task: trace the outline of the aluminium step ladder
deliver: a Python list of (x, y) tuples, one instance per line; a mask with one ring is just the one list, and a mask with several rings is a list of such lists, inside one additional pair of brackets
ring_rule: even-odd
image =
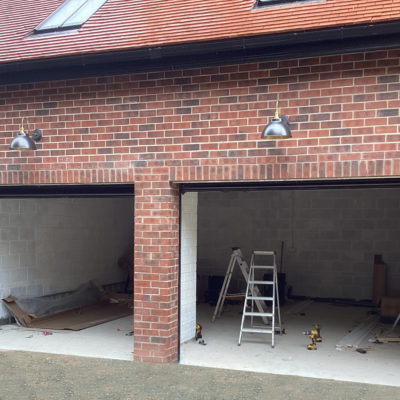
[[(275, 341), (275, 330), (278, 330), (281, 335), (282, 331), (280, 313), (279, 298), (277, 277), (276, 256), (275, 251), (254, 251), (252, 255), (243, 310), (238, 345), (241, 345), (242, 333), (254, 333), (271, 334), (271, 345), (274, 349)], [(264, 319), (268, 318), (269, 325), (259, 326), (254, 326), (254, 320), (257, 316)], [(259, 290), (254, 290), (258, 286), (272, 289), (268, 295), (261, 295)], [(262, 311), (254, 309), (254, 302), (264, 302), (265, 306)], [(255, 264), (260, 259), (266, 260), (267, 258), (272, 261), (269, 265)], [(250, 317), (250, 327), (244, 327), (247, 316)], [(272, 280), (266, 280), (265, 274), (272, 275)], [(275, 317), (277, 313), (278, 324), (275, 324)], [(262, 274), (261, 278), (258, 276)]]
[[(230, 296), (227, 293), (232, 276), (235, 265), (238, 264), (245, 280), (247, 285), (249, 273), (249, 267), (247, 263), (243, 258), (243, 255), (239, 247), (233, 247), (232, 252), (226, 273), (220, 292), (218, 300), (212, 318), (212, 322), (221, 315), (222, 309), (226, 298)], [(256, 306), (260, 312), (265, 312), (264, 302), (259, 300), (255, 300)], [(261, 296), (258, 286), (254, 286), (253, 290), (257, 296)], [(264, 322), (268, 324), (268, 320), (266, 317), (262, 317)]]

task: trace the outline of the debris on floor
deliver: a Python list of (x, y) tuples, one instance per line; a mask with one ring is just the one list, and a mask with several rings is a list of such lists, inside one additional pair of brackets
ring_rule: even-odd
[[(94, 326), (80, 331), (31, 328), (21, 327), (14, 323), (2, 326), (3, 330), (0, 331), (0, 351), (21, 351), (36, 352), (71, 355), (100, 358), (111, 358), (123, 360), (132, 360), (132, 344), (133, 337), (128, 337), (124, 334), (132, 330), (133, 322), (133, 312), (131, 314), (122, 318)], [(52, 335), (44, 335), (44, 331), (52, 332)], [(121, 332), (118, 334), (115, 328), (120, 328)]]
[(400, 337), (380, 337), (376, 338), (376, 343), (390, 343), (388, 342), (400, 343)]
[(362, 354), (366, 354), (367, 352), (365, 349), (361, 348), (357, 348), (356, 350), (357, 352)]
[(380, 344), (383, 343), (378, 340), (379, 339), (374, 338), (372, 339), (368, 339), (369, 344), (370, 343)]
[(11, 295), (2, 299), (4, 304), (20, 326), (32, 328), (67, 330), (79, 330), (117, 319), (132, 314), (132, 299), (126, 294), (107, 293), (103, 291), (91, 282), (90, 282), (69, 293), (26, 299), (19, 299)]
[[(372, 315), (367, 315), (369, 308), (355, 305), (339, 307), (329, 302), (314, 301), (306, 310), (307, 316), (303, 317), (296, 313), (292, 314), (285, 311), (296, 305), (291, 298), (282, 310), (287, 335), (276, 336), (277, 346), (273, 350), (265, 344), (264, 336), (255, 334), (246, 346), (237, 346), (240, 322), (238, 311), (243, 307), (237, 304), (227, 305), (220, 318), (212, 322), (214, 308), (205, 303), (198, 303), (196, 311), (196, 319), (192, 325), (197, 321), (202, 324), (202, 335), (208, 344), (204, 346), (193, 339), (181, 344), (181, 364), (233, 369), (266, 373), (277, 373), (289, 376), (293, 375), (310, 376), (321, 379), (330, 379), (399, 386), (398, 372), (400, 348), (399, 343), (376, 344), (368, 343), (368, 339), (378, 337), (390, 337), (386, 332), (393, 324), (380, 324), (378, 314), (371, 317), (378, 317), (377, 326), (368, 333), (366, 337), (358, 346), (341, 351), (336, 350), (336, 344), (347, 334), (349, 329), (355, 330), (364, 320)], [(321, 326), (320, 334), (323, 340), (318, 346), (318, 351), (309, 351), (306, 347), (312, 340), (301, 333), (306, 330), (311, 330), (316, 322)], [(400, 324), (393, 335), (400, 336)], [(362, 348), (367, 353), (357, 353), (356, 348)]]
[(379, 320), (379, 316), (375, 315), (371, 315), (366, 318), (363, 322), (353, 329), (339, 341), (336, 345), (336, 350), (341, 350), (349, 348), (358, 348), (361, 343), (368, 335), (371, 331), (373, 329), (377, 326)]

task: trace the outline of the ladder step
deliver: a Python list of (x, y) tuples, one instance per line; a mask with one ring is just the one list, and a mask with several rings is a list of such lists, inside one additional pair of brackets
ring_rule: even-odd
[(256, 269), (274, 269), (277, 267), (273, 265), (252, 265), (251, 268)]
[(258, 300), (269, 301), (273, 301), (273, 297), (268, 297), (252, 296), (247, 296), (246, 299), (251, 300)]
[(253, 254), (256, 255), (267, 255), (274, 256), (275, 254), (275, 252), (273, 251), (253, 251)]
[(272, 333), (272, 329), (267, 329), (269, 328), (264, 329), (256, 328), (242, 328), (242, 332), (257, 333), (267, 333), (271, 334)]
[(248, 282), (249, 284), (270, 285), (274, 284), (274, 281), (263, 281), (253, 280), (249, 280)]
[(275, 314), (272, 313), (260, 312), (247, 312), (247, 311), (243, 313), (245, 314), (243, 315), (247, 316), (251, 316), (266, 317), (271, 317)]

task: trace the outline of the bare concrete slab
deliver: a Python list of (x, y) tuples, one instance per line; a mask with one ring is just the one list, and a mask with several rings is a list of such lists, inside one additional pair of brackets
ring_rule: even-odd
[[(379, 332), (371, 332), (360, 346), (366, 350), (365, 354), (358, 353), (355, 348), (340, 351), (336, 349), (336, 344), (351, 330), (367, 318), (369, 309), (361, 307), (347, 307), (313, 302), (299, 313), (283, 312), (282, 317), (286, 331), (285, 335), (275, 337), (275, 349), (271, 348), (271, 335), (243, 335), (241, 347), (237, 345), (239, 334), (242, 306), (226, 305), (222, 317), (211, 323), (213, 308), (206, 304), (199, 306), (197, 312), (197, 320), (203, 327), (202, 333), (207, 345), (201, 345), (193, 340), (181, 345), (181, 364), (194, 365), (287, 375), (396, 386), (400, 388), (400, 343), (377, 344), (368, 342), (368, 338)], [(307, 350), (306, 346), (311, 340), (302, 332), (310, 329), (317, 323), (321, 325), (321, 333), (323, 340), (316, 351)], [(290, 304), (284, 308), (289, 309)]]
[(133, 317), (129, 316), (79, 331), (73, 331), (41, 329), (36, 329), (20, 327), (15, 324), (0, 326), (0, 350), (22, 350), (26, 351), (94, 357), (109, 358), (123, 360), (132, 360), (133, 342), (133, 337), (128, 335), (133, 329)]
[[(203, 337), (208, 345), (201, 345), (194, 341), (189, 341), (181, 346), (181, 364), (251, 372), (286, 375), (291, 375), (290, 380), (295, 376), (400, 387), (400, 343), (373, 344), (366, 341), (361, 345), (366, 349), (366, 354), (361, 354), (352, 349), (338, 351), (335, 346), (347, 333), (365, 319), (368, 309), (351, 307), (342, 307), (318, 303), (310, 303), (298, 309), (291, 307), (281, 314), (287, 334), (276, 337), (276, 347), (271, 349), (269, 335), (248, 335), (243, 337), (241, 347), (237, 346), (239, 333), (241, 306), (226, 305), (222, 317), (211, 323), (211, 318), (214, 308), (205, 304), (198, 308), (197, 318), (203, 327)], [(0, 350), (17, 350), (121, 360), (132, 360), (133, 337), (129, 335), (133, 326), (133, 318), (130, 316), (76, 332), (21, 328), (15, 325), (0, 325)], [(302, 334), (304, 330), (311, 329), (314, 323), (320, 323), (323, 341), (315, 352), (306, 349), (309, 338)]]

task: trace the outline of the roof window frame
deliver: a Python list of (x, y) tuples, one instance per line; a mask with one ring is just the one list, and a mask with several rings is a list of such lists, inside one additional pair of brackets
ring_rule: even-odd
[(313, 0), (256, 0), (255, 7), (256, 8), (263, 8), (275, 6), (280, 5), (286, 5), (310, 2), (313, 2)]
[(33, 32), (35, 34), (39, 34), (75, 30), (81, 27), (85, 23), (105, 4), (107, 0), (65, 0), (57, 9), (36, 27)]

